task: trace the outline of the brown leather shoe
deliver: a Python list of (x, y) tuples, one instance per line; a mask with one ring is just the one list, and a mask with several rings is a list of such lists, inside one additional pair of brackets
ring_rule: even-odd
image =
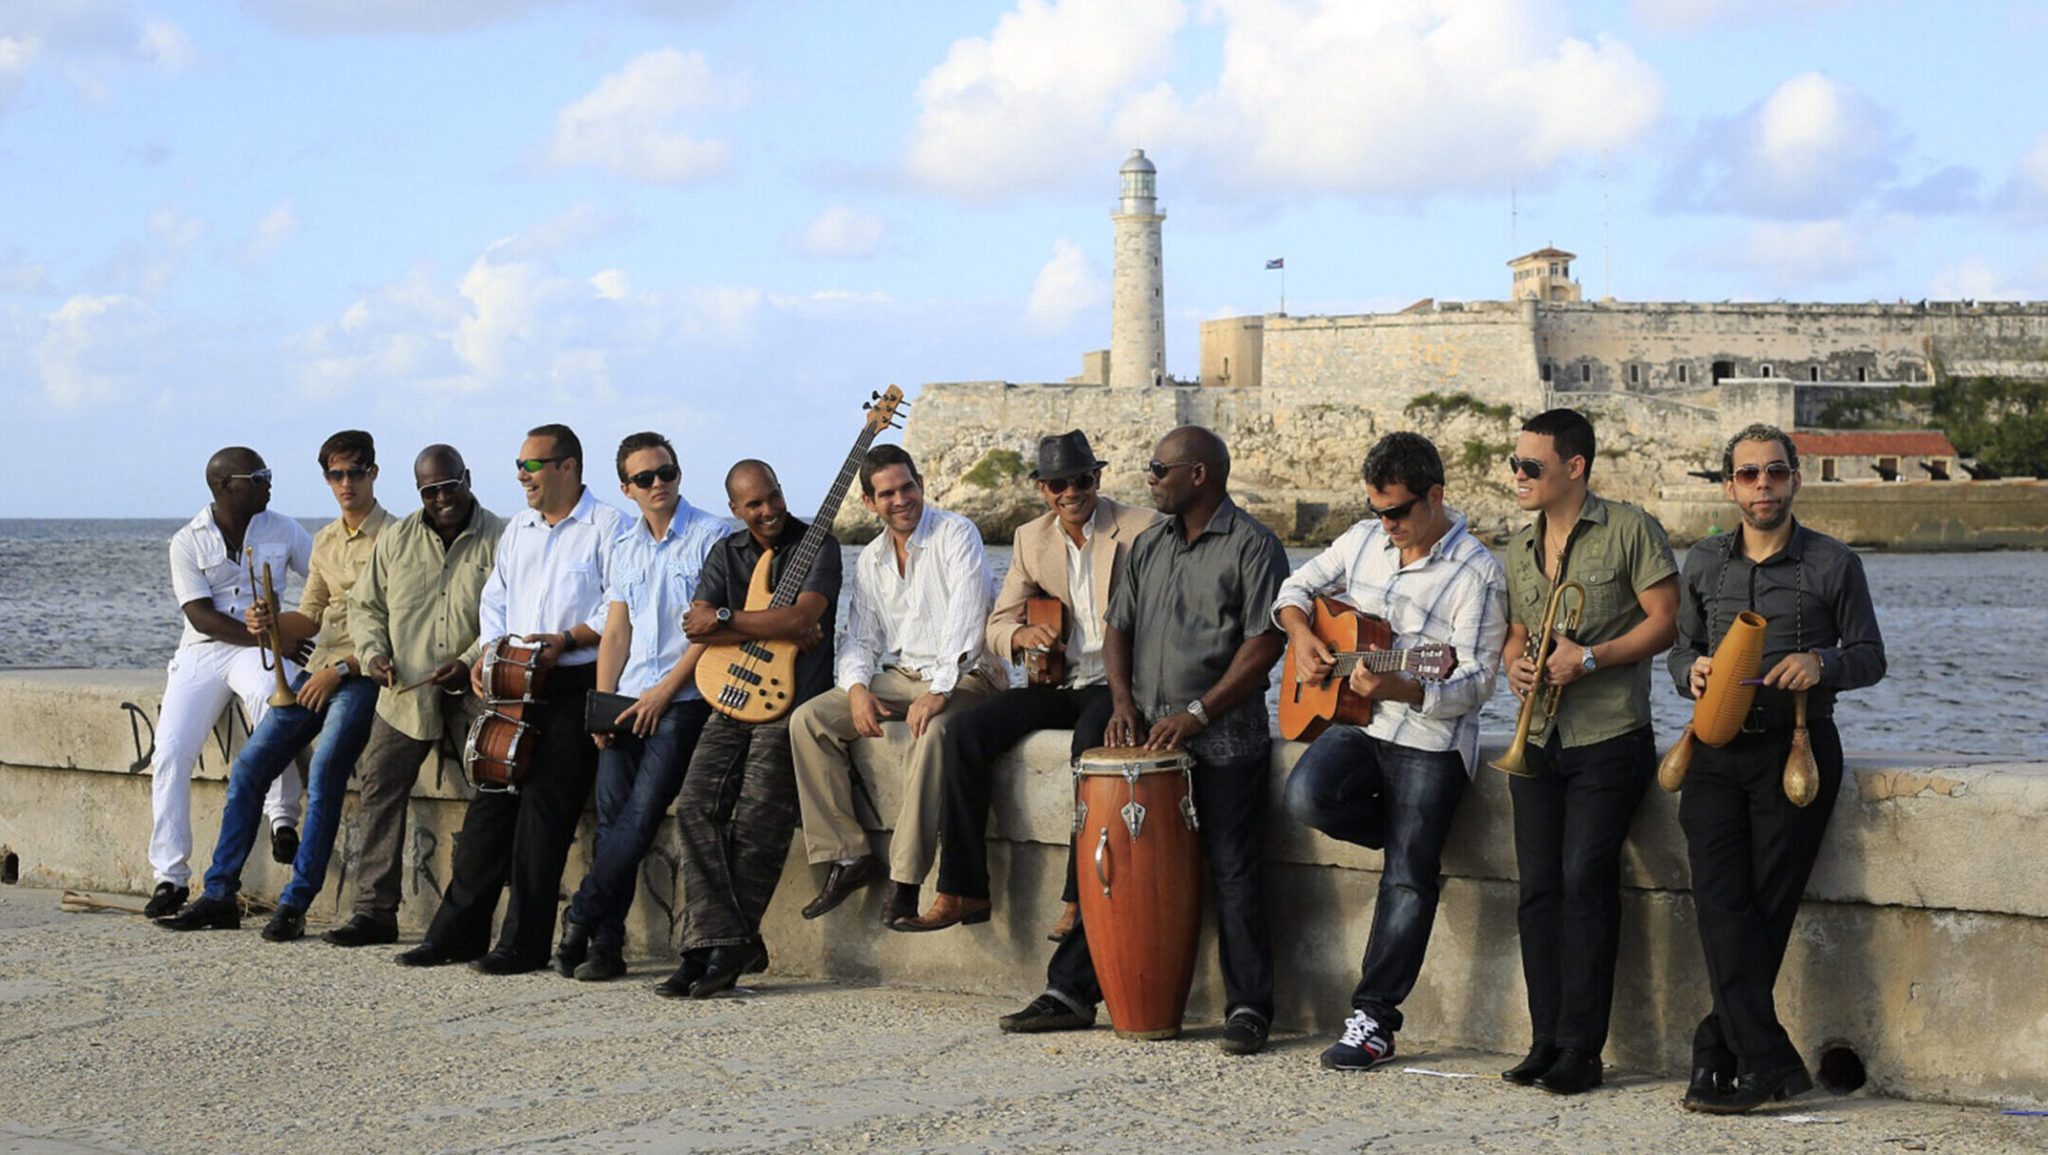
[(900, 919), (890, 924), (891, 929), (907, 932), (925, 932), (941, 930), (960, 924), (979, 924), (988, 922), (991, 916), (992, 900), (952, 895), (940, 892), (930, 911), (923, 915)]
[(889, 897), (884, 902), (880, 917), (882, 924), (888, 929), (899, 929), (898, 924), (917, 917), (918, 912), (920, 885), (893, 881)]
[(1060, 917), (1046, 937), (1049, 942), (1064, 943), (1073, 932), (1079, 920), (1079, 906), (1077, 902), (1066, 902)]
[(847, 863), (832, 863), (824, 884), (816, 898), (801, 910), (803, 919), (815, 919), (837, 907), (855, 892), (886, 877), (886, 869), (882, 861), (871, 853)]

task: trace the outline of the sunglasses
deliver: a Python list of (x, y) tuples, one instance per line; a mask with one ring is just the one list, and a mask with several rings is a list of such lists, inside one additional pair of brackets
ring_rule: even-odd
[(670, 464), (633, 474), (626, 480), (632, 485), (643, 490), (651, 488), (658, 481), (665, 483), (673, 483), (680, 478), (680, 470), (676, 465)]
[(1146, 467), (1146, 472), (1152, 480), (1157, 481), (1163, 480), (1174, 469), (1186, 466), (1194, 466), (1202, 463), (1196, 461), (1186, 460), (1167, 463), (1153, 460)]
[(453, 496), (457, 494), (459, 488), (469, 482), (466, 469), (463, 476), (418, 486), (418, 492), (423, 500), (431, 500), (440, 495)]
[(1752, 464), (1739, 467), (1732, 471), (1732, 477), (1745, 485), (1756, 486), (1766, 475), (1773, 483), (1782, 482), (1790, 478), (1796, 470), (1788, 463), (1780, 461), (1764, 466)]
[(244, 480), (257, 485), (267, 486), (271, 484), (273, 476), (272, 470), (265, 468), (248, 473), (232, 474), (227, 476), (227, 481)]
[(1422, 499), (1419, 495), (1406, 501), (1384, 508), (1376, 508), (1368, 502), (1365, 510), (1370, 516), (1386, 521), (1398, 522), (1406, 519)]
[(1546, 466), (1542, 460), (1511, 455), (1507, 462), (1511, 474), (1518, 474), (1530, 480), (1538, 480), (1543, 476)]
[(560, 462), (568, 459), (567, 456), (555, 456), (526, 459), (517, 459), (514, 464), (519, 471), (530, 474), (538, 473), (546, 464)]
[(358, 464), (343, 468), (332, 468), (324, 470), (324, 476), (329, 483), (339, 483), (345, 479), (359, 481), (369, 476), (374, 467)]
[(1070, 486), (1081, 493), (1092, 490), (1097, 486), (1097, 478), (1091, 473), (1068, 478), (1052, 479), (1041, 479), (1039, 483), (1054, 495), (1064, 494)]

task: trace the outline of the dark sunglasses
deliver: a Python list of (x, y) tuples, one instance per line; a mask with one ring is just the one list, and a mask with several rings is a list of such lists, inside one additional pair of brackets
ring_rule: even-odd
[(1519, 474), (1530, 480), (1537, 480), (1542, 477), (1546, 467), (1543, 461), (1511, 455), (1507, 463), (1511, 474)]
[(418, 486), (418, 492), (423, 500), (431, 500), (440, 495), (454, 496), (460, 487), (469, 483), (468, 471), (465, 469), (463, 476)]
[(272, 470), (265, 468), (248, 473), (232, 474), (227, 476), (227, 481), (244, 480), (257, 485), (267, 486), (271, 484), (273, 476)]
[(1366, 511), (1370, 516), (1386, 521), (1398, 522), (1406, 519), (1422, 499), (1418, 496), (1403, 502), (1384, 508), (1377, 508), (1367, 502)]
[(1040, 483), (1052, 494), (1057, 495), (1065, 493), (1070, 486), (1081, 492), (1093, 490), (1097, 484), (1097, 478), (1091, 473), (1068, 478), (1052, 479), (1041, 479)]
[(331, 483), (338, 483), (346, 479), (359, 481), (369, 476), (375, 466), (357, 464), (342, 468), (332, 468), (324, 470), (324, 477)]
[(1778, 461), (1762, 467), (1751, 463), (1732, 470), (1732, 477), (1746, 485), (1754, 486), (1766, 475), (1773, 482), (1782, 482), (1790, 478), (1796, 470), (1786, 462)]
[(1152, 480), (1157, 481), (1163, 480), (1173, 469), (1202, 464), (1196, 461), (1186, 460), (1167, 463), (1153, 460), (1146, 467), (1146, 471)]
[(515, 465), (518, 470), (530, 474), (538, 473), (546, 464), (560, 462), (568, 459), (567, 456), (554, 456), (515, 460)]
[(641, 489), (649, 489), (658, 481), (665, 483), (674, 483), (680, 476), (680, 470), (676, 465), (670, 464), (633, 474), (627, 479), (630, 484)]

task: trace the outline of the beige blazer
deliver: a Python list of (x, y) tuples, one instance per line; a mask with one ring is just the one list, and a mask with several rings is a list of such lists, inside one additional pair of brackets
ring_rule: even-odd
[[(1065, 547), (1055, 514), (1050, 511), (1020, 527), (1014, 535), (1012, 561), (987, 624), (986, 635), (990, 651), (1003, 661), (1015, 661), (1010, 642), (1014, 634), (1023, 624), (1026, 599), (1049, 594), (1064, 603), (1071, 619), (1074, 610), (1068, 577)], [(1156, 511), (1123, 505), (1105, 497), (1099, 499), (1089, 542), (1097, 607), (1106, 612), (1115, 579), (1120, 578), (1131, 544), (1139, 533), (1162, 519)]]

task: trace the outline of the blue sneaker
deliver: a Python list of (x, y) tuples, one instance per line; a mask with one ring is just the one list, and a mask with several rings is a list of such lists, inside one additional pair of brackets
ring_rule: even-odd
[(1363, 1011), (1354, 1011), (1347, 1020), (1340, 1040), (1324, 1051), (1321, 1057), (1321, 1066), (1335, 1070), (1367, 1070), (1391, 1059), (1395, 1053), (1395, 1042), (1393, 1034), (1384, 1029), (1372, 1016)]

